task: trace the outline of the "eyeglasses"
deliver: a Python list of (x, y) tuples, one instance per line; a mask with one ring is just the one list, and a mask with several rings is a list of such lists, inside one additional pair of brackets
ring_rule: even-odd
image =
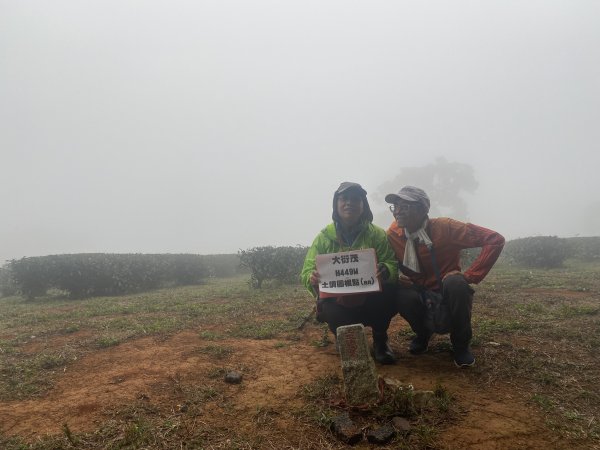
[(389, 208), (392, 213), (404, 212), (409, 211), (412, 205), (408, 203), (401, 203), (403, 204), (398, 204), (390, 205)]

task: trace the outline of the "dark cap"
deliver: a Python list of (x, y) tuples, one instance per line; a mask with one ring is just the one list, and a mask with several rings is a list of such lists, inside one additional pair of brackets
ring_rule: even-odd
[(336, 196), (343, 193), (344, 192), (350, 190), (350, 189), (357, 190), (361, 195), (366, 196), (367, 192), (364, 190), (360, 184), (352, 182), (342, 182), (338, 188), (335, 192)]
[(340, 219), (338, 215), (337, 208), (337, 200), (339, 196), (343, 193), (348, 191), (352, 191), (356, 192), (361, 195), (363, 204), (363, 215), (361, 220), (364, 221), (372, 222), (373, 218), (373, 215), (371, 210), (366, 196), (367, 194), (366, 190), (362, 188), (360, 184), (352, 182), (342, 182), (334, 194), (332, 208), (333, 208), (332, 217), (335, 222), (339, 222)]
[(385, 201), (392, 204), (396, 202), (400, 199), (411, 202), (419, 203), (424, 207), (427, 212), (430, 208), (430, 200), (428, 196), (425, 191), (419, 188), (412, 186), (403, 186), (397, 194), (392, 193), (385, 196)]

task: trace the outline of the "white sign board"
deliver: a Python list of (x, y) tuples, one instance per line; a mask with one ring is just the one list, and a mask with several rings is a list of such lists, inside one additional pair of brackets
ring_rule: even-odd
[(316, 256), (316, 267), (320, 277), (319, 289), (320, 297), (328, 297), (381, 291), (380, 283), (376, 275), (377, 271), (377, 260), (375, 250), (371, 248), (370, 249), (358, 250), (327, 254), (321, 254)]

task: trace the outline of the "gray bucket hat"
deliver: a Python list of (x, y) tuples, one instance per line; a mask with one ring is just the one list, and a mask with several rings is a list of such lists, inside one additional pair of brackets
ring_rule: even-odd
[(428, 213), (430, 206), (430, 200), (428, 196), (425, 191), (419, 188), (412, 186), (405, 186), (399, 190), (398, 193), (392, 193), (385, 196), (385, 201), (392, 204), (397, 202), (399, 198), (400, 199), (411, 202), (420, 203)]

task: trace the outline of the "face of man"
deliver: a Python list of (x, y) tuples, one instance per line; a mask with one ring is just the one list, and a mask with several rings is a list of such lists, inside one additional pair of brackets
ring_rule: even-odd
[(337, 197), (337, 213), (343, 226), (351, 227), (357, 224), (364, 211), (364, 207), (362, 197), (356, 190), (349, 189), (341, 194)]
[(420, 228), (427, 214), (419, 203), (406, 201), (407, 200), (398, 199), (390, 208), (399, 227), (406, 228), (411, 232), (415, 231)]

